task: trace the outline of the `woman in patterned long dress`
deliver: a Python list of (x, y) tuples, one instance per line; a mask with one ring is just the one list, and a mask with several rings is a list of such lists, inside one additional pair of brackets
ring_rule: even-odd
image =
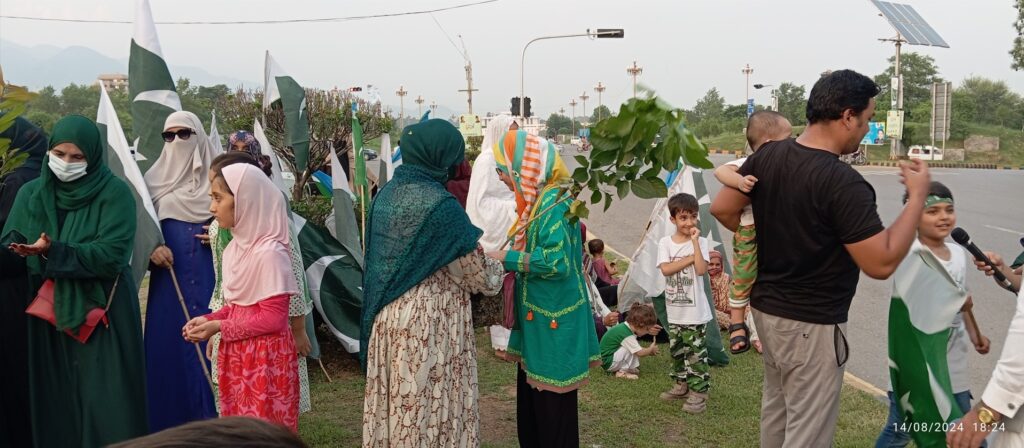
[[(297, 238), (290, 225), (289, 231), (292, 267), (299, 293), (291, 296), (289, 303), (289, 320), (298, 353), (298, 375), (300, 387), (299, 413), (311, 411), (311, 405), (306, 357), (309, 352), (311, 345), (305, 326), (305, 316), (312, 310), (312, 303), (305, 291), (305, 275)], [(222, 287), (222, 256), (224, 250), (232, 239), (231, 231), (220, 227), (215, 219), (209, 227), (209, 240), (213, 253), (216, 282), (210, 305), (211, 312), (216, 312), (224, 306)], [(236, 163), (246, 163), (257, 167), (270, 177), (270, 166), (260, 165), (249, 153), (238, 150), (229, 152), (215, 158), (211, 165), (212, 172)], [(211, 371), (215, 384), (217, 381), (217, 355), (221, 335), (214, 335), (208, 344), (208, 357), (211, 361)], [(232, 133), (229, 141), (234, 144), (236, 133)], [(215, 397), (217, 406), (219, 410), (219, 397)]]
[(502, 180), (515, 192), (519, 217), (512, 250), (492, 254), (503, 262), (506, 269), (517, 273), (515, 291), (516, 318), (508, 345), (508, 356), (519, 362), (517, 389), (517, 426), (521, 446), (538, 447), (579, 447), (577, 389), (588, 380), (589, 367), (600, 365), (599, 348), (589, 302), (582, 260), (583, 252), (580, 225), (565, 218), (572, 198), (558, 185), (568, 178), (568, 173), (554, 144), (524, 131), (510, 131), (493, 149)]
[(288, 302), (298, 291), (291, 267), (287, 217), (284, 197), (259, 168), (246, 164), (235, 164), (222, 168), (213, 178), (211, 212), (223, 228), (231, 229), (233, 238), (224, 252), (222, 266), (223, 278), (222, 291), (226, 306), (217, 312), (192, 319), (181, 330), (188, 341), (207, 340), (216, 333), (223, 335), (218, 354), (220, 404), (222, 416), (248, 416), (260, 418), (285, 426), (297, 432), (299, 391), (295, 343), (288, 325)]
[(370, 447), (470, 447), (479, 445), (478, 381), (470, 303), (471, 293), (496, 294), (501, 285), (501, 265), (486, 258), (477, 244), (482, 232), (473, 226), (455, 198), (443, 188), (450, 168), (463, 161), (465, 148), (461, 133), (447, 121), (434, 119), (404, 128), (402, 138), (403, 163), (372, 203), (367, 226), (367, 253), (360, 355), (367, 374), (363, 422), (363, 445)]

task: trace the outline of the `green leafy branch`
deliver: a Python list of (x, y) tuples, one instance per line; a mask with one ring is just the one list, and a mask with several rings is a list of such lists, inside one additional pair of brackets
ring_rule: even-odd
[(668, 188), (659, 175), (664, 171), (673, 171), (681, 168), (681, 164), (702, 168), (712, 168), (707, 148), (684, 124), (685, 111), (673, 107), (648, 91), (645, 98), (634, 98), (621, 105), (618, 114), (600, 121), (591, 129), (590, 138), (593, 148), (589, 159), (581, 155), (575, 157), (580, 166), (573, 173), (571, 190), (576, 198), (570, 207), (569, 216), (576, 219), (589, 218), (587, 203), (579, 198), (585, 187), (590, 193), (589, 204), (595, 205), (603, 202), (604, 210), (608, 209), (616, 198), (623, 199), (630, 194), (645, 199), (666, 197)]
[[(26, 103), (33, 99), (37, 94), (32, 93), (25, 87), (8, 84), (4, 81), (2, 70), (0, 68), (0, 135), (12, 126), (16, 117), (24, 113), (26, 109)], [(0, 138), (0, 179), (14, 171), (28, 159), (28, 153), (22, 151), (18, 148), (11, 148), (11, 139), (5, 138)]]

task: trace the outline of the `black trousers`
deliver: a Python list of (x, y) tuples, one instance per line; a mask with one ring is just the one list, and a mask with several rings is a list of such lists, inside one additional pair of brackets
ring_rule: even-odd
[(578, 395), (576, 390), (561, 394), (553, 392), (537, 390), (528, 384), (525, 371), (519, 368), (517, 378), (517, 427), (520, 446), (524, 448), (579, 448), (578, 407)]

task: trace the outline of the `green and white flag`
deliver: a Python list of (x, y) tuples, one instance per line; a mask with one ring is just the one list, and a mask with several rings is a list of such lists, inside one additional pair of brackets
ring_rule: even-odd
[(213, 156), (216, 157), (224, 152), (224, 146), (223, 144), (217, 128), (216, 113), (216, 109), (212, 113), (211, 123), (210, 127), (210, 131), (208, 135), (213, 146)]
[(292, 214), (298, 234), (306, 276), (308, 289), (317, 310), (323, 318), (330, 331), (342, 344), (348, 353), (357, 353), (359, 349), (361, 311), (363, 303), (363, 294), (362, 285), (363, 273), (353, 254), (332, 237), (326, 229), (308, 222), (297, 214)]
[(272, 103), (280, 100), (285, 114), (285, 145), (292, 148), (295, 158), (295, 168), (300, 174), (308, 168), (309, 161), (310, 137), (305, 92), (302, 86), (298, 84), (294, 78), (286, 74), (267, 51), (265, 62), (265, 87), (263, 101), (263, 108), (268, 109)]
[(290, 190), (285, 182), (281, 162), (266, 136), (263, 128), (258, 119), (254, 119), (253, 132), (254, 137), (260, 144), (262, 153), (269, 156), (271, 160), (272, 170), (271, 178), (274, 184), (283, 192), (290, 197)]
[[(701, 169), (685, 166), (681, 170), (669, 174), (665, 181), (669, 184), (667, 197), (660, 199), (656, 202), (643, 239), (633, 255), (628, 270), (619, 286), (619, 309), (628, 309), (631, 304), (638, 301), (651, 301), (655, 306), (656, 311), (663, 323), (667, 323), (664, 292), (666, 285), (665, 277), (657, 266), (658, 252), (658, 245), (661, 239), (672, 234), (677, 230), (671, 222), (667, 205), (669, 197), (679, 193), (688, 193), (697, 198), (700, 207), (699, 214), (702, 236), (708, 240), (709, 250), (716, 250), (722, 253), (725, 273), (729, 273), (730, 267), (716, 220), (710, 213), (710, 200)], [(728, 365), (729, 359), (717, 325), (712, 322), (708, 327), (707, 344), (710, 364), (715, 365)], [(712, 310), (715, 310), (710, 279), (705, 279), (704, 286), (705, 295)]]
[(158, 159), (164, 144), (161, 135), (166, 118), (171, 113), (182, 109), (181, 102), (176, 90), (175, 83), (164, 60), (148, 0), (137, 0), (134, 33), (131, 43), (129, 62), (129, 95), (132, 100), (131, 109), (134, 130), (139, 137), (136, 143), (136, 159), (143, 174)]
[(101, 85), (101, 95), (97, 115), (97, 124), (106, 145), (106, 156), (109, 169), (118, 177), (125, 181), (130, 188), (135, 202), (137, 228), (131, 262), (133, 277), (138, 291), (149, 265), (149, 257), (155, 248), (164, 242), (153, 203), (142, 174), (132, 154), (115, 110), (105, 88)]
[(357, 190), (357, 194), (364, 200), (369, 199), (361, 197), (368, 192), (364, 191), (368, 185), (366, 175), (365, 157), (363, 153), (363, 133), (359, 119), (355, 116), (355, 112), (353, 109), (352, 130), (352, 137), (354, 160), (354, 176), (353, 183)]
[(359, 229), (355, 215), (354, 202), (355, 197), (350, 189), (347, 174), (341, 164), (335, 149), (332, 146), (330, 155), (331, 159), (332, 183), (333, 194), (332, 199), (334, 214), (335, 235), (340, 242), (355, 258), (359, 265), (363, 267), (362, 247), (359, 234)]
[[(911, 427), (937, 428), (962, 416), (953, 394), (947, 359), (947, 351), (951, 323), (967, 299), (967, 291), (957, 283), (928, 248), (916, 241), (895, 273), (893, 295), (890, 303), (888, 336), (889, 369), (893, 392), (906, 423), (915, 423)], [(945, 433), (941, 430), (913, 432), (912, 436), (918, 447), (946, 447)]]

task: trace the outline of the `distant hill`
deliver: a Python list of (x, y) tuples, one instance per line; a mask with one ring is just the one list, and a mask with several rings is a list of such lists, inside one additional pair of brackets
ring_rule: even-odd
[[(127, 73), (127, 60), (120, 60), (104, 55), (89, 48), (78, 46), (63, 48), (46, 45), (28, 47), (6, 40), (0, 39), (0, 64), (3, 68), (5, 79), (16, 84), (25, 85), (34, 90), (47, 86), (52, 86), (59, 91), (63, 87), (72, 83), (79, 84), (92, 84), (101, 73)], [(208, 85), (225, 84), (231, 87), (242, 85), (254, 86), (259, 84), (253, 81), (245, 81), (230, 77), (216, 75), (196, 67), (171, 65), (172, 76), (188, 78), (195, 85)]]

